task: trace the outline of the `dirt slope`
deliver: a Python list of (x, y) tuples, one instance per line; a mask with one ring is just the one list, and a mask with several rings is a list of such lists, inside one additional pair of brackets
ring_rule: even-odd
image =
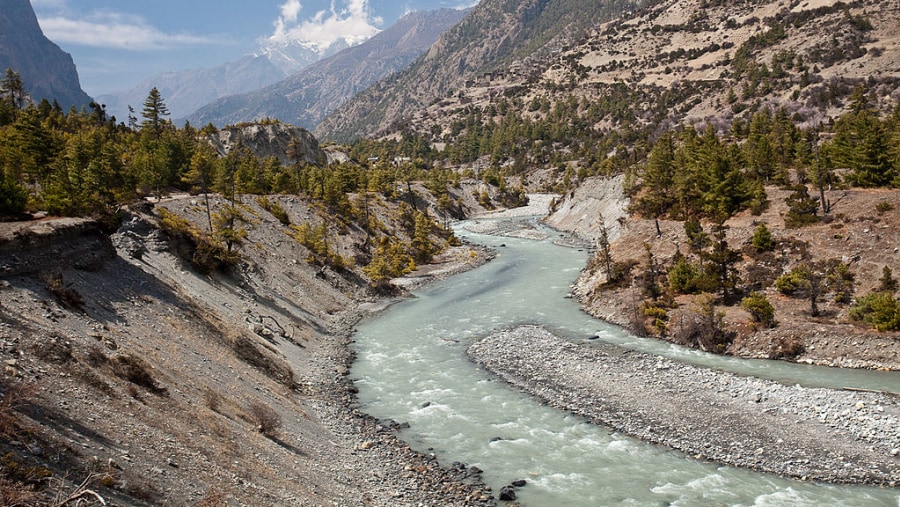
[[(411, 451), (394, 437), (391, 424), (371, 420), (355, 409), (347, 373), (351, 358), (347, 332), (361, 315), (358, 304), (377, 301), (355, 277), (307, 265), (305, 248), (287, 236), (282, 225), (252, 202), (246, 203), (250, 220), (243, 269), (232, 276), (195, 274), (173, 253), (172, 244), (155, 226), (156, 217), (150, 207), (128, 215), (121, 229), (110, 237), (92, 222), (63, 220), (2, 225), (0, 245), (0, 358), (5, 369), (0, 382), (0, 454), (6, 471), (38, 491), (0, 480), (2, 494), (36, 495), (25, 503), (34, 506), (55, 496), (77, 493), (81, 482), (114, 505), (306, 505), (392, 506), (401, 505), (477, 505), (490, 503), (490, 491), (484, 491), (477, 474), (462, 468), (442, 469), (434, 459)], [(203, 216), (199, 199), (187, 197), (157, 204), (186, 216)], [(309, 218), (315, 211), (298, 199), (285, 198), (282, 203), (295, 223)], [(350, 233), (346, 244), (361, 240)], [(271, 420), (282, 422), (268, 429)]]

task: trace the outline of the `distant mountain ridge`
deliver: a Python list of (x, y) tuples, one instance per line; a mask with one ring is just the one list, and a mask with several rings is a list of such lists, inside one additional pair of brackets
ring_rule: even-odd
[(222, 97), (253, 91), (273, 84), (301, 69), (350, 46), (355, 42), (341, 39), (327, 46), (316, 46), (294, 41), (283, 43), (267, 41), (256, 52), (244, 56), (237, 60), (213, 67), (168, 72), (149, 77), (130, 89), (98, 96), (97, 101), (107, 106), (107, 112), (122, 122), (127, 118), (129, 104), (138, 112), (152, 87), (156, 87), (166, 101), (172, 118), (183, 118), (201, 107)]
[(11, 67), (20, 75), (26, 90), (36, 103), (44, 99), (51, 101), (56, 100), (65, 110), (74, 105), (79, 109), (91, 103), (91, 97), (81, 88), (76, 68), (72, 57), (44, 35), (29, 0), (4, 0), (0, 12), (0, 73)]
[(433, 46), (404, 71), (372, 86), (326, 118), (315, 130), (317, 137), (342, 142), (383, 131), (391, 125), (402, 121), (407, 113), (444, 98), (447, 93), (464, 88), (466, 82), (486, 72), (517, 65), (530, 59), (549, 54), (580, 38), (595, 26), (647, 2), (616, 0), (605, 2), (582, 0), (526, 0), (522, 1), (500, 0), (483, 0), (459, 23), (443, 33)]
[(448, 9), (409, 13), (392, 26), (359, 45), (354, 46), (304, 68), (293, 75), (264, 89), (218, 99), (186, 117), (196, 126), (212, 123), (218, 126), (268, 118), (276, 118), (289, 123), (312, 129), (330, 112), (379, 79), (401, 70), (430, 47), (443, 31), (459, 22), (467, 11)]

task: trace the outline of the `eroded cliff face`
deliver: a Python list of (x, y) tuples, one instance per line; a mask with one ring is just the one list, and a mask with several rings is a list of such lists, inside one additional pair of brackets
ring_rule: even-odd
[(277, 122), (273, 123), (257, 123), (225, 127), (217, 132), (208, 136), (208, 140), (217, 150), (220, 156), (224, 156), (236, 149), (245, 147), (260, 158), (277, 157), (282, 164), (289, 165), (298, 161), (306, 164), (323, 165), (327, 162), (327, 156), (311, 133), (303, 128)]
[(98, 222), (82, 218), (61, 218), (50, 220), (41, 220), (29, 222), (0, 223), (0, 277), (7, 276), (47, 273), (52, 270), (58, 271), (70, 268), (86, 270), (92, 269), (115, 256), (115, 250)]
[(73, 105), (79, 108), (88, 104), (92, 100), (81, 88), (76, 68), (72, 57), (44, 35), (29, 1), (25, 0), (4, 0), (0, 9), (0, 73), (9, 67), (18, 72), (27, 91), (36, 103), (45, 98), (52, 102), (55, 98), (65, 111)]
[[(348, 332), (361, 314), (358, 304), (381, 308), (359, 275), (308, 264), (306, 250), (282, 223), (249, 198), (241, 206), (250, 219), (241, 264), (230, 273), (195, 273), (181, 257), (177, 240), (158, 228), (160, 207), (202, 226), (206, 220), (202, 201), (190, 196), (131, 206), (121, 214), (121, 227), (111, 235), (92, 220), (65, 218), (0, 224), (0, 454), (4, 459), (0, 480), (5, 488), (27, 485), (7, 481), (12, 465), (53, 474), (40, 490), (21, 490), (31, 495), (22, 505), (50, 505), (52, 498), (68, 497), (81, 483), (115, 505), (190, 505), (225, 502), (242, 505), (361, 505), (383, 506), (412, 505), (478, 506), (491, 503), (468, 499), (488, 497), (476, 473), (461, 468), (443, 469), (433, 457), (420, 455), (401, 442), (389, 427), (358, 411), (349, 374)], [(314, 204), (296, 196), (274, 196), (295, 224), (319, 219)], [(341, 237), (348, 248), (364, 242), (365, 231), (353, 228)], [(9, 392), (27, 397), (12, 408), (6, 400)], [(262, 431), (268, 413), (281, 425)], [(214, 210), (226, 200), (213, 197)], [(418, 470), (412, 479), (403, 471)]]

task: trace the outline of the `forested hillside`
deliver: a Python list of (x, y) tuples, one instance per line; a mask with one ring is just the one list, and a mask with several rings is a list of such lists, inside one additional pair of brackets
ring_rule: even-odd
[[(154, 87), (145, 101), (140, 120), (131, 117), (126, 125), (107, 118), (102, 108), (65, 113), (45, 100), (37, 105), (18, 103), (16, 92), (6, 80), (0, 90), (0, 166), (2, 170), (0, 215), (8, 219), (27, 219), (34, 213), (67, 216), (92, 216), (115, 228), (120, 207), (150, 197), (158, 201), (173, 192), (206, 194), (206, 227), (198, 228), (174, 216), (162, 218), (170, 232), (192, 244), (188, 258), (198, 270), (227, 269), (241, 261), (238, 252), (244, 233), (242, 226), (249, 218), (239, 203), (241, 195), (301, 194), (319, 203), (323, 212), (340, 222), (293, 224), (292, 236), (311, 251), (309, 262), (341, 268), (364, 269), (375, 285), (412, 270), (419, 263), (427, 262), (452, 240), (452, 233), (438, 222), (462, 214), (462, 191), (450, 187), (451, 182), (459, 182), (459, 175), (448, 170), (423, 171), (422, 160), (399, 163), (390, 157), (367, 166), (340, 155), (336, 157), (345, 161), (328, 164), (328, 157), (308, 131), (274, 122), (230, 127), (220, 132), (212, 126), (197, 130), (188, 124), (179, 129), (170, 122), (164, 98)], [(349, 225), (365, 232), (366, 242), (361, 251), (337, 253), (333, 236)], [(383, 200), (400, 204), (399, 216), (386, 217), (375, 211)], [(228, 197), (228, 205), (214, 210), (208, 205), (210, 192)], [(263, 207), (278, 217), (284, 215), (275, 202), (263, 199)], [(413, 182), (425, 182), (425, 194), (413, 193)], [(489, 205), (493, 193), (484, 192), (483, 203)], [(365, 151), (358, 151), (362, 161), (370, 158)]]

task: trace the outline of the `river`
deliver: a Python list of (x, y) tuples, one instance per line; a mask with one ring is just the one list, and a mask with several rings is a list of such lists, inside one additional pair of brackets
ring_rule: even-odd
[(467, 360), (465, 351), (472, 341), (495, 330), (523, 323), (539, 324), (573, 340), (585, 342), (596, 335), (600, 341), (710, 367), (811, 386), (853, 387), (896, 391), (900, 385), (899, 373), (834, 369), (771, 361), (749, 361), (706, 354), (657, 340), (638, 338), (581, 312), (576, 301), (565, 297), (587, 258), (585, 251), (553, 245), (554, 231), (547, 230), (548, 239), (527, 239), (476, 234), (458, 228), (458, 235), (496, 249), (498, 256), (488, 264), (418, 291), (415, 298), (399, 302), (377, 317), (361, 323), (355, 336), (358, 357), (352, 369), (363, 410), (372, 416), (410, 423), (400, 435), (419, 451), (435, 453), (442, 463), (463, 462), (484, 469), (484, 480), (496, 491), (513, 480), (524, 479), (529, 483), (517, 492), (519, 502), (526, 506), (671, 505), (774, 506), (900, 506), (900, 493), (897, 489), (813, 484), (695, 460), (674, 451), (617, 434), (559, 410), (552, 409), (494, 379)]

